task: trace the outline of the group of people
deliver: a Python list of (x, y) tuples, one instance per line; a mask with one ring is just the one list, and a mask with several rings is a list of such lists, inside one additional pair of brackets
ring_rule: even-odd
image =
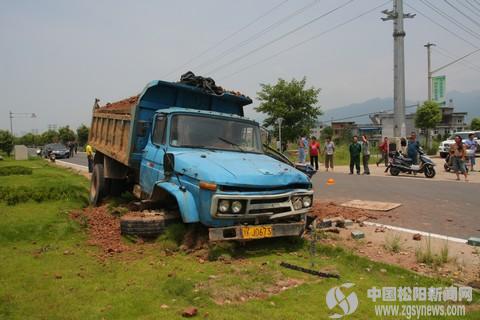
[[(319, 156), (321, 155), (320, 144), (317, 140), (313, 135), (309, 141), (305, 136), (300, 138), (298, 143), (299, 163), (305, 163), (307, 151), (310, 159), (311, 166), (318, 170), (319, 164)], [(334, 156), (335, 149), (335, 145), (331, 138), (332, 137), (327, 137), (324, 145), (323, 152), (325, 159), (325, 163), (326, 171), (330, 169), (333, 170), (334, 166), (333, 160)]]

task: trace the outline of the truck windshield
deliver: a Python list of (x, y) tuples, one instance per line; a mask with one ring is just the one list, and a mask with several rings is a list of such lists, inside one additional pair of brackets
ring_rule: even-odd
[(178, 147), (185, 147), (215, 149), (234, 151), (259, 153), (263, 153), (260, 141), (259, 127), (247, 122), (232, 120), (224, 118), (213, 118), (201, 116), (187, 115), (176, 115), (172, 118), (171, 127), (170, 145)]

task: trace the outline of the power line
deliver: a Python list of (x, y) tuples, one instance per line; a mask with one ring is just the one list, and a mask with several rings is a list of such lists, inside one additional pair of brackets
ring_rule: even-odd
[[(437, 46), (438, 51), (436, 52), (446, 57), (454, 60), (458, 59), (454, 57), (454, 54), (443, 48)], [(460, 64), (464, 65), (465, 67), (469, 67), (469, 68), (478, 72), (480, 72), (480, 66), (477, 65), (467, 60), (463, 60), (465, 61), (460, 61)]]
[(427, 6), (441, 16), (446, 19), (450, 22), (470, 35), (478, 39), (480, 39), (480, 34), (479, 34), (470, 28), (444, 12), (434, 5), (427, 0), (420, 0), (423, 4)]
[[(478, 9), (477, 9), (473, 6), (472, 5), (468, 0), (466, 1), (467, 4), (466, 4), (462, 2), (459, 2), (462, 6), (471, 12), (475, 15), (480, 18), (480, 11), (477, 12)], [(468, 4), (469, 5), (468, 6), (466, 5)]]
[(473, 19), (455, 6), (451, 4), (448, 0), (444, 0), (445, 4), (446, 3), (456, 11), (478, 26), (480, 26), (480, 25), (477, 21)]
[(227, 36), (208, 48), (197, 55), (191, 58), (183, 64), (177, 67), (173, 70), (162, 76), (164, 78), (169, 75), (188, 65), (188, 64), (209, 52), (223, 43), (236, 35), (249, 27), (258, 21), (271, 13), (290, 0), (283, 0), (259, 16), (255, 18), (245, 25)]
[(247, 53), (229, 61), (227, 63), (223, 64), (216, 68), (206, 73), (211, 74), (241, 60), (262, 49), (290, 35), (323, 18), (337, 11), (351, 3), (356, 0), (350, 0), (321, 15), (316, 17), (313, 19), (301, 25), (266, 43), (248, 52)]
[[(380, 113), (385, 113), (390, 112), (395, 110), (393, 109), (390, 109), (386, 110), (381, 110), (368, 113), (351, 116), (342, 118), (334, 119), (332, 119), (328, 121), (321, 121), (324, 123), (331, 123), (333, 122), (346, 120), (358, 118), (367, 116)], [(406, 110), (408, 108), (418, 107), (417, 103), (413, 105), (405, 106)]]
[(201, 68), (216, 62), (225, 57), (236, 51), (236, 49), (243, 47), (248, 44), (265, 34), (286, 22), (292, 18), (304, 12), (311, 7), (318, 4), (319, 0), (314, 0), (314, 1), (301, 8), (290, 14), (282, 18), (270, 25), (237, 44), (236, 44), (210, 59), (192, 68), (194, 70)]
[(284, 53), (302, 45), (320, 37), (343, 26), (360, 18), (380, 8), (391, 1), (387, 1), (377, 6), (354, 17), (336, 25), (324, 31), (304, 40), (293, 45), (272, 55), (265, 58), (255, 63), (246, 66), (234, 72), (219, 78), (221, 80), (225, 79), (247, 70), (258, 65), (268, 61)]
[(475, 48), (479, 48), (478, 47), (477, 45), (461, 36), (447, 28), (441, 24), (437, 22), (433, 19), (421, 11), (412, 6), (412, 5), (405, 2), (406, 6), (407, 6), (418, 13), (420, 15), (424, 17), (432, 23), (443, 29), (457, 38), (461, 40)]
[(466, 1), (474, 10), (479, 12), (480, 14), (480, 8), (476, 7), (476, 6), (475, 4), (470, 2), (470, 0), (466, 0)]

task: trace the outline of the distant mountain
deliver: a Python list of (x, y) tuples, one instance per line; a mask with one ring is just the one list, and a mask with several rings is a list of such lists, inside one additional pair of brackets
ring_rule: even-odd
[(466, 93), (457, 91), (452, 91), (447, 94), (448, 99), (453, 99), (454, 106), (456, 111), (463, 112), (468, 112), (467, 119), (468, 124), (474, 118), (480, 116), (480, 90), (469, 92)]
[[(325, 110), (323, 115), (318, 120), (327, 122), (332, 121), (353, 121), (357, 123), (364, 124), (371, 123), (371, 122), (367, 114), (382, 111), (393, 110), (393, 98), (374, 98), (360, 103), (356, 103), (337, 108)], [(480, 91), (476, 91), (465, 93), (453, 91), (447, 94), (448, 99), (453, 99), (456, 111), (468, 112), (467, 123), (469, 123), (472, 118), (480, 116)], [(406, 104), (408, 106), (416, 105), (418, 103), (407, 99)], [(406, 113), (410, 113), (415, 111), (416, 107), (411, 107), (406, 110)]]

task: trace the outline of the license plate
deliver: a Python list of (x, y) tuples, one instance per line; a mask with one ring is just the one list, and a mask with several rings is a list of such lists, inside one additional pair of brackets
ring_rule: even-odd
[(253, 226), (251, 227), (242, 227), (242, 237), (245, 239), (254, 239), (271, 237), (273, 236), (272, 227), (273, 226)]

